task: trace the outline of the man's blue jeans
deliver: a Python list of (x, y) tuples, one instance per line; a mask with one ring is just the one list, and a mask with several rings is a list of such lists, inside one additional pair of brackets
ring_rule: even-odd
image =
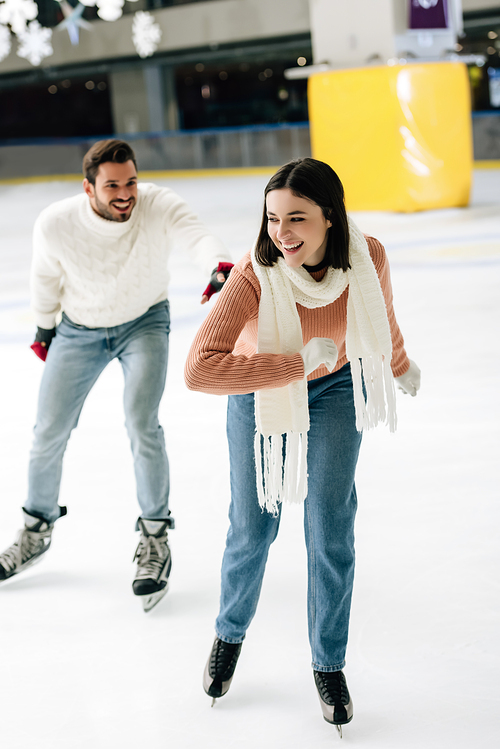
[(165, 301), (155, 305), (139, 318), (116, 327), (91, 329), (74, 323), (64, 314), (48, 353), (41, 382), (33, 446), (30, 454), (28, 499), (25, 505), (26, 510), (53, 523), (60, 515), (58, 501), (64, 452), (71, 432), (77, 425), (85, 399), (101, 373), (110, 361), (116, 358), (120, 361), (124, 375), (124, 405), (126, 425), (132, 448), (138, 497), (142, 517), (149, 519), (168, 519), (169, 471), (163, 431), (158, 419), (158, 411), (165, 385), (168, 356), (168, 342), (170, 326), (169, 304)]
[[(308, 383), (310, 426), (308, 436), (308, 494), (304, 506), (304, 522), (308, 564), (308, 622), (313, 668), (322, 671), (337, 671), (344, 667), (354, 573), (354, 523), (357, 505), (354, 476), (362, 436), (356, 429), (350, 364), (346, 364), (341, 370)], [(220, 610), (216, 623), (216, 635), (226, 642), (237, 643), (243, 640), (257, 607), (269, 548), (277, 535), (280, 519), (260, 509), (257, 497), (254, 452), (255, 419), (253, 394), (229, 396), (227, 426), (230, 461), (231, 501), (229, 513), (230, 523), (222, 565), (222, 575)]]

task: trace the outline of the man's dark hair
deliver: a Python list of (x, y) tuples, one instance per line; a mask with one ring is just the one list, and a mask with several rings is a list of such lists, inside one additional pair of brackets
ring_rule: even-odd
[[(324, 162), (307, 157), (290, 161), (279, 169), (273, 176), (265, 188), (265, 196), (273, 190), (288, 188), (295, 196), (307, 199), (321, 207), (324, 217), (333, 224), (327, 231), (327, 245), (325, 255), (326, 262), (334, 268), (345, 271), (350, 268), (349, 259), (349, 229), (345, 206), (343, 185), (334, 170)], [(256, 245), (256, 259), (261, 265), (269, 267), (274, 265), (282, 254), (269, 236), (266, 203), (265, 200), (261, 226)]]
[(124, 163), (131, 160), (137, 171), (137, 164), (135, 155), (129, 144), (124, 141), (115, 139), (98, 141), (94, 144), (85, 155), (83, 159), (83, 172), (86, 179), (94, 186), (96, 177), (100, 165), (107, 162)]

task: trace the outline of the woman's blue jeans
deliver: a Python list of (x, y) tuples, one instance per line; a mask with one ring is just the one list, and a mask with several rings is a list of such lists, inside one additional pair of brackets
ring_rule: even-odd
[[(361, 438), (355, 427), (355, 416), (350, 365), (346, 364), (341, 370), (308, 383), (310, 430), (308, 434), (308, 495), (304, 504), (304, 523), (308, 565), (308, 625), (313, 668), (322, 671), (337, 671), (344, 667), (354, 573), (354, 525), (357, 503), (354, 479)], [(255, 419), (253, 394), (229, 396), (227, 423), (230, 461), (231, 501), (229, 513), (230, 524), (223, 558), (220, 609), (216, 624), (217, 636), (228, 643), (242, 642), (256, 610), (269, 549), (278, 532), (280, 516), (276, 517), (260, 509), (257, 497), (254, 452)]]
[(64, 314), (49, 349), (41, 382), (33, 446), (30, 454), (28, 499), (24, 507), (28, 512), (52, 522), (61, 516), (58, 501), (64, 452), (71, 432), (77, 425), (84, 401), (104, 368), (115, 358), (120, 361), (124, 375), (124, 405), (126, 424), (133, 455), (138, 499), (142, 517), (149, 519), (168, 518), (169, 470), (163, 431), (158, 419), (158, 411), (165, 385), (167, 367), (170, 320), (168, 301), (153, 306), (141, 317), (116, 327), (91, 329), (74, 323)]

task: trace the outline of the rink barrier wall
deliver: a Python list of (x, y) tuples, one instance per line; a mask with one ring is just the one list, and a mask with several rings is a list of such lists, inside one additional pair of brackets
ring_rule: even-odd
[[(13, 184), (19, 182), (53, 180), (81, 180), (81, 165), (84, 154), (97, 139), (113, 137), (120, 137), (132, 143), (137, 155), (142, 175), (148, 172), (165, 173), (170, 177), (181, 178), (185, 171), (188, 177), (238, 174), (245, 175), (255, 173), (254, 169), (263, 169), (265, 174), (293, 158), (311, 155), (309, 123), (300, 123), (193, 131), (104, 135), (90, 138), (36, 139), (29, 141), (18, 139), (0, 141), (0, 184)], [(500, 160), (500, 115), (493, 113), (473, 113), (474, 158), (479, 161)]]
[[(139, 170), (138, 175), (140, 181), (144, 181), (164, 179), (191, 179), (217, 177), (272, 175), (278, 169), (280, 165), (265, 167), (251, 167), (192, 170)], [(14, 178), (8, 179), (0, 179), (0, 185), (5, 184), (23, 184), (62, 181), (63, 182), (81, 182), (84, 176), (81, 174), (65, 174)]]
[(269, 167), (285, 163), (293, 158), (310, 156), (309, 123), (301, 123), (190, 131), (170, 131), (158, 133), (148, 133), (105, 135), (90, 138), (48, 139), (37, 139), (28, 143), (18, 140), (0, 141), (0, 180), (33, 177), (81, 173), (82, 158), (94, 142), (106, 138), (121, 138), (130, 142), (135, 152), (141, 171), (171, 171), (223, 169)]
[(500, 169), (500, 160), (479, 160), (474, 162), (474, 169)]
[[(276, 172), (280, 165), (265, 167), (194, 170), (159, 170), (139, 171), (139, 177), (141, 181), (169, 180), (182, 179), (193, 179), (247, 176), (271, 176)], [(0, 185), (9, 185), (54, 182), (82, 182), (82, 174), (59, 174), (54, 175), (13, 178), (9, 179), (0, 179)], [(481, 160), (473, 163), (473, 168), (479, 170), (500, 170), (500, 160), (487, 161)]]
[(500, 160), (500, 113), (493, 111), (487, 111), (483, 112), (472, 112), (472, 128), (474, 157), (478, 160)]

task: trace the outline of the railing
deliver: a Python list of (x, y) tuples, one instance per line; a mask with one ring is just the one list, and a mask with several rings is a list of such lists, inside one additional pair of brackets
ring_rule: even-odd
[(490, 110), (491, 111), (473, 112), (472, 118), (473, 130), (473, 142), (474, 158), (477, 160), (500, 160), (500, 111)]
[[(4, 180), (40, 176), (80, 174), (83, 156), (93, 143), (101, 138), (120, 137), (130, 142), (134, 149), (141, 170), (191, 170), (278, 166), (293, 158), (311, 155), (309, 135), (309, 123), (270, 125), (190, 131), (175, 131), (99, 136), (84, 138), (17, 140), (0, 141), (0, 180)], [(500, 160), (500, 112), (473, 113), (474, 159), (479, 160)]]
[[(277, 166), (294, 158), (310, 155), (309, 123), (298, 123), (191, 131), (171, 131), (155, 133), (122, 134), (102, 137), (119, 137), (130, 142), (136, 154), (141, 170), (179, 170), (269, 166)], [(89, 138), (47, 139), (0, 141), (0, 179), (80, 173), (83, 155), (100, 136)]]

